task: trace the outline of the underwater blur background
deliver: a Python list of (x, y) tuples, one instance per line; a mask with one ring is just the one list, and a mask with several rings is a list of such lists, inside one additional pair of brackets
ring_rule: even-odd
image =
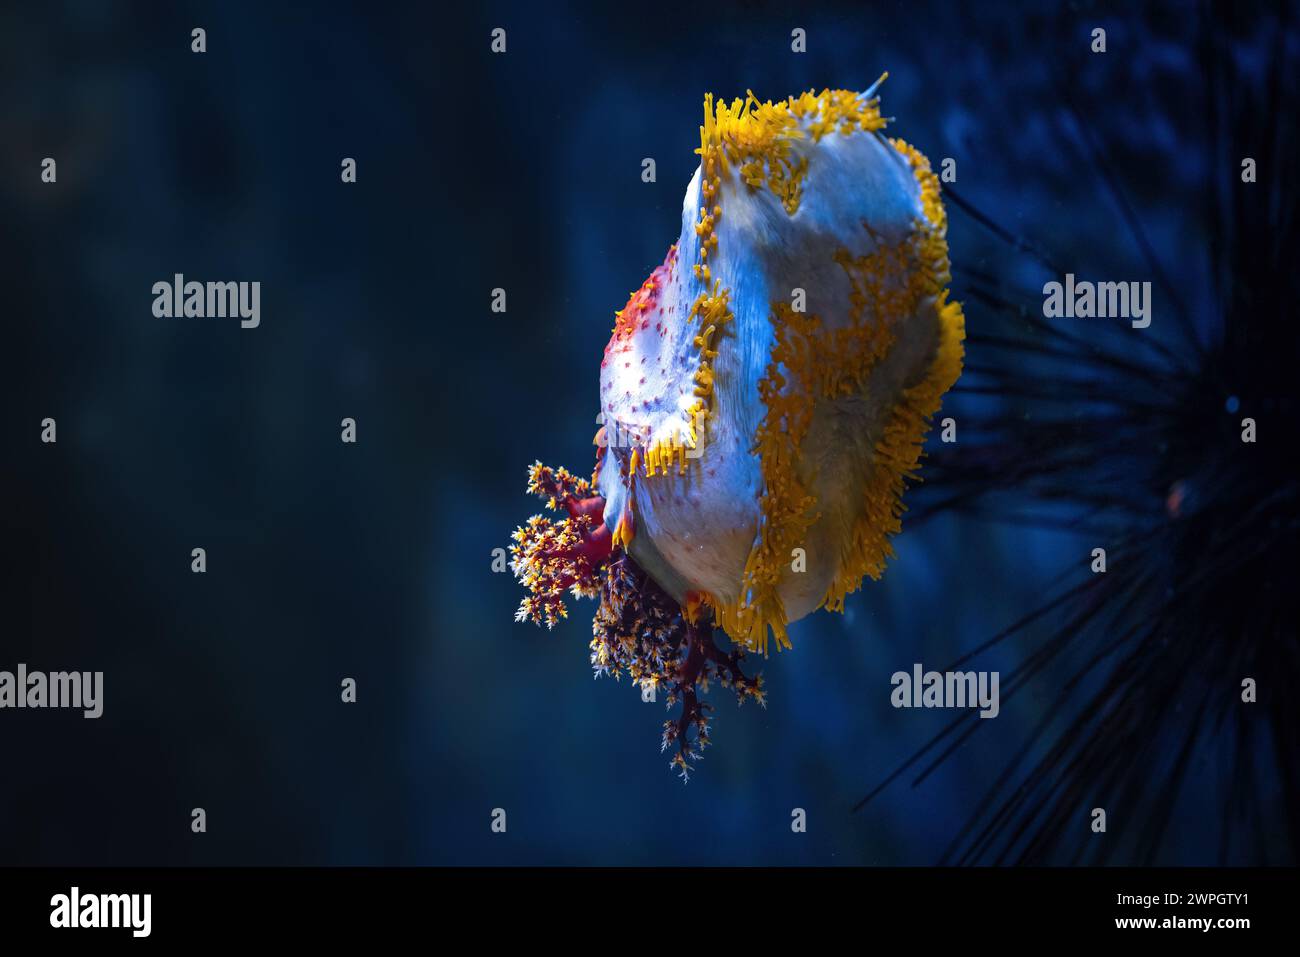
[[(618, 310), (677, 236), (705, 92), (767, 99), (824, 87), (865, 89), (886, 69), (881, 112), (934, 163), (957, 159), (956, 195), (1081, 278), (1153, 281), (1155, 259), (1202, 339), (1214, 335), (1206, 250), (1215, 238), (1198, 205), (1218, 162), (1264, 151), (1206, 133), (1205, 30), (1260, 87), (1281, 58), (1292, 98), (1300, 45), (1290, 4), (1229, 12), (1199, 5), (834, 3), (792, 12), (782, 4), (701, 5), (116, 3), (81, 1), (0, 10), (0, 203), (8, 316), (2, 362), (4, 607), (0, 669), (104, 671), (105, 713), (0, 712), (0, 864), (936, 864), (1010, 760), (1048, 745), (1032, 729), (1068, 721), (1070, 661), (1054, 660), (920, 783), (905, 773), (854, 814), (852, 807), (952, 720), (951, 712), (892, 709), (889, 676), (916, 663), (941, 670), (1040, 606), (1053, 589), (1085, 581), (1097, 534), (1073, 523), (1067, 503), (1031, 523), (945, 507), (902, 531), (887, 575), (850, 598), (844, 616), (820, 613), (791, 627), (794, 649), (765, 661), (766, 711), (714, 691), (713, 745), (686, 786), (658, 750), (663, 711), (626, 683), (592, 679), (587, 647), (593, 603), (570, 602), (570, 619), (551, 633), (512, 621), (522, 590), (491, 558), (538, 503), (522, 493), (533, 460), (585, 472), (593, 460), (599, 358)], [(1086, 835), (1091, 807), (1106, 806), (1114, 822), (1103, 858), (1116, 863), (1296, 863), (1283, 786), (1296, 755), (1259, 728), (1258, 809), (1241, 825), (1221, 813), (1232, 750), (1202, 742), (1190, 755), (1187, 784), (1164, 797), (1162, 766), (1149, 768), (1166, 826), (1154, 852), (1105, 789), (1078, 795), (1076, 828)], [(970, 333), (983, 329), (974, 284), (1033, 291), (1059, 275), (949, 202), (949, 244)], [(260, 280), (262, 324), (153, 318), (151, 285), (177, 273), (196, 280)], [(1043, 400), (993, 391), (950, 394), (941, 415), (1035, 418)], [(1063, 622), (1049, 614), (966, 665), (1009, 673)], [(1069, 330), (1145, 363), (1135, 330), (1093, 319)], [(1041, 356), (986, 351), (973, 341), (966, 361), (1032, 372)], [(1091, 471), (1082, 493), (1127, 495), (1126, 475)], [(1150, 337), (1172, 343), (1179, 334), (1158, 289)], [(1229, 416), (1235, 393), (1208, 384), (1207, 405)], [(1257, 200), (1293, 209), (1295, 180)], [(358, 183), (339, 183), (341, 158), (357, 158)], [(39, 182), (44, 156), (58, 158), (58, 184)], [(44, 417), (58, 420), (58, 445), (38, 442)], [(342, 417), (357, 419), (359, 443), (339, 442)], [(358, 703), (339, 703), (342, 678), (357, 679)], [(207, 548), (208, 573), (190, 573), (193, 547)], [(189, 832), (193, 807), (207, 810), (208, 834)], [(490, 53), (490, 31), (507, 29), (508, 53)], [(207, 54), (189, 52), (194, 26), (207, 29)], [(508, 833), (490, 832), (492, 809), (508, 811)], [(791, 833), (791, 809), (807, 811), (807, 834)], [(793, 28), (807, 30), (807, 54), (790, 52)], [(1090, 53), (1094, 28), (1107, 30), (1107, 53)], [(495, 287), (507, 290), (508, 312), (489, 311)], [(656, 159), (657, 182), (641, 182), (644, 157)]]

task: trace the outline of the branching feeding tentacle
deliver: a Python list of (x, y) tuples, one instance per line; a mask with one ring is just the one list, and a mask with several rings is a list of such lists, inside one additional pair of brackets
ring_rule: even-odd
[(530, 468), (527, 490), (546, 499), (548, 508), (567, 515), (557, 521), (539, 514), (515, 531), (511, 567), (519, 581), (531, 591), (522, 601), (516, 618), (552, 627), (568, 614), (562, 598), (567, 590), (576, 597), (599, 597), (600, 603), (592, 623), (591, 662), (597, 675), (627, 676), (650, 701), (664, 694), (668, 707), (681, 706), (680, 714), (665, 723), (661, 750), (674, 749), (670, 764), (685, 779), (709, 742), (710, 705), (700, 700), (712, 681), (734, 691), (740, 703), (752, 699), (766, 706), (762, 676), (749, 677), (743, 672), (744, 650), (726, 650), (715, 643), (713, 622), (694, 613), (689, 621), (681, 605), (669, 595), (614, 542), (611, 530), (602, 521), (605, 499), (591, 493), (590, 483), (562, 469), (552, 469), (537, 463)]
[(530, 468), (527, 490), (546, 499), (548, 508), (555, 511), (564, 510), (568, 517), (555, 521), (542, 515), (535, 515), (513, 533), (511, 569), (517, 578), (531, 593), (522, 600), (516, 615), (516, 621), (528, 620), (551, 627), (568, 614), (563, 599), (566, 590), (576, 597), (595, 597), (599, 592), (599, 574), (613, 551), (612, 533), (600, 520), (604, 506), (604, 498), (589, 495), (591, 483), (562, 469), (554, 470), (538, 462)]

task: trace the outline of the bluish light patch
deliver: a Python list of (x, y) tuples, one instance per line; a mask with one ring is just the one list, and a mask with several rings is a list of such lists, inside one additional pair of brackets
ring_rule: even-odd
[(1230, 395), (1225, 402), (1225, 409), (1230, 414), (1236, 414), (1240, 407), (1239, 398), (1235, 395)]

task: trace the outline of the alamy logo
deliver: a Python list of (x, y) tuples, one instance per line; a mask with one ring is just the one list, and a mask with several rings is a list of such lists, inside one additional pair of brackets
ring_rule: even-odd
[(980, 718), (995, 718), (1000, 710), (998, 672), (940, 672), (934, 671), (924, 672), (921, 663), (915, 663), (911, 673), (900, 671), (891, 675), (891, 683), (894, 687), (890, 703), (896, 708), (967, 708), (980, 707)]
[(0, 671), (0, 708), (65, 708), (82, 709), (84, 718), (97, 719), (103, 714), (103, 672), (28, 672), (25, 664), (19, 663), (16, 672)]
[(160, 281), (153, 284), (152, 291), (154, 295), (153, 314), (159, 318), (216, 318), (239, 317), (241, 328), (256, 328), (260, 323), (260, 281), (212, 282), (185, 281), (183, 274), (175, 274), (172, 282)]
[[(604, 412), (597, 413), (595, 421), (600, 427), (596, 444), (622, 449), (644, 448), (647, 444), (648, 429), (644, 435), (635, 427), (629, 428), (618, 422), (613, 428), (606, 424)], [(698, 459), (703, 457), (703, 445), (695, 438), (675, 432), (667, 441), (671, 448), (683, 448), (686, 459)], [(688, 413), (690, 417), (690, 428), (696, 437), (704, 427), (705, 416), (702, 407), (696, 407)]]
[(1043, 315), (1048, 318), (1119, 318), (1130, 319), (1132, 328), (1147, 328), (1151, 321), (1151, 282), (1075, 282), (1074, 273), (1066, 273), (1064, 284), (1051, 280), (1043, 286), (1044, 301)]
[(73, 886), (68, 894), (56, 894), (51, 899), (50, 925), (54, 928), (130, 928), (134, 937), (148, 937), (151, 932), (151, 894), (81, 894), (77, 886)]

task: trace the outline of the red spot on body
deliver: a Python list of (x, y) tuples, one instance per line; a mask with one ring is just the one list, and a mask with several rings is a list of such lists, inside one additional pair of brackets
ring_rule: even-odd
[(1172, 518), (1180, 518), (1182, 507), (1186, 496), (1184, 484), (1181, 480), (1175, 482), (1171, 487), (1166, 499), (1166, 508), (1168, 515)]
[[(664, 262), (652, 272), (639, 289), (633, 292), (625, 308), (616, 313), (616, 321), (610, 343), (611, 347), (616, 341), (629, 339), (635, 333), (639, 315), (654, 310), (662, 311), (660, 297), (662, 289), (671, 276), (677, 253), (676, 246), (672, 246), (669, 250)], [(647, 329), (649, 320), (641, 320), (641, 329)]]

